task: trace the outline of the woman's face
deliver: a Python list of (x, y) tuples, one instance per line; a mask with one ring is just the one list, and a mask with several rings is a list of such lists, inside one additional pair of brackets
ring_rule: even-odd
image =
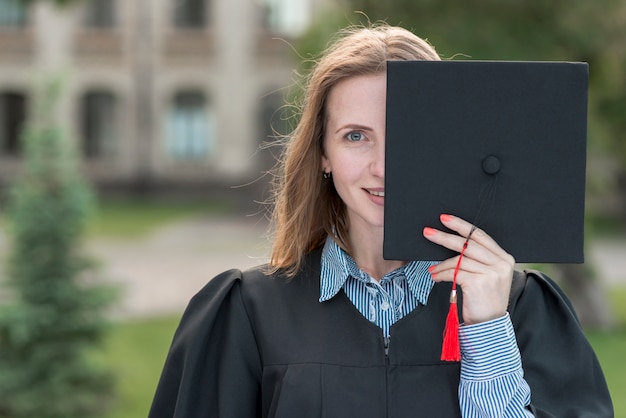
[(341, 81), (331, 89), (327, 102), (326, 114), (327, 120), (324, 142), (324, 155), (322, 159), (322, 171), (332, 172), (332, 180), (339, 195), (346, 205), (351, 231), (355, 228), (382, 228), (384, 216), (384, 174), (386, 86), (386, 74), (351, 77)]

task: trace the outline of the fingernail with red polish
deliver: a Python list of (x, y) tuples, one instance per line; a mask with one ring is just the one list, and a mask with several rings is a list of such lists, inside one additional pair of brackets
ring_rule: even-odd
[(426, 236), (432, 236), (436, 234), (436, 230), (432, 228), (428, 227), (425, 227), (423, 230), (423, 234)]
[(448, 214), (441, 214), (440, 216), (440, 220), (443, 222), (447, 222), (451, 220), (452, 220), (452, 216)]
[(429, 267), (428, 270), (431, 274), (433, 271), (436, 267), (436, 265), (433, 265)]

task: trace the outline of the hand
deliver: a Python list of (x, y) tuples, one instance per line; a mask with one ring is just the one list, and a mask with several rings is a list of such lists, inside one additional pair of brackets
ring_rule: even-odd
[[(457, 277), (457, 284), (462, 288), (463, 298), (463, 319), (466, 326), (495, 319), (505, 315), (507, 309), (515, 262), (514, 258), (500, 247), (490, 236), (480, 229), (476, 228), (471, 236), (464, 254)], [(458, 217), (443, 214), (440, 218), (443, 225), (459, 234), (448, 233), (428, 227), (423, 230), (424, 237), (430, 241), (460, 253), (467, 237), (472, 229), (472, 224)], [(431, 268), (430, 272), (434, 281), (438, 282), (445, 281), (452, 282), (459, 255), (446, 260)]]

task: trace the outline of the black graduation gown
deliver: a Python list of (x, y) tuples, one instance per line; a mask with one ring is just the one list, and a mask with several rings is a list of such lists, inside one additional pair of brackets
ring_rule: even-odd
[[(320, 251), (307, 256), (303, 271), (290, 281), (279, 275), (267, 277), (261, 267), (245, 272), (230, 270), (214, 278), (191, 301), (175, 334), (148, 418), (174, 417), (181, 418), (238, 418), (267, 417), (277, 418), (338, 417), (380, 418), (385, 417), (459, 417), (458, 392), (460, 364), (440, 361), (441, 337), (447, 312), (450, 283), (441, 283), (434, 286), (426, 306), (420, 306), (391, 327), (389, 344), (387, 349), (380, 329), (363, 317), (342, 291), (330, 301), (320, 303), (319, 273)], [(521, 352), (525, 376), (532, 390), (532, 409), (537, 417), (613, 417), (612, 404), (600, 366), (582, 331), (568, 300), (551, 280), (539, 273), (515, 274), (509, 309)]]

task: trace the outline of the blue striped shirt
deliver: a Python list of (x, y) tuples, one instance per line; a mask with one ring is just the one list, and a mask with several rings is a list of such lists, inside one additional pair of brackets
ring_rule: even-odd
[(348, 255), (329, 237), (324, 247), (321, 262), (321, 287), (320, 302), (331, 299), (343, 288), (347, 296), (364, 316), (381, 328), (385, 337), (389, 336), (391, 325), (413, 310), (420, 303), (425, 305), (434, 283), (431, 279), (427, 268), (436, 263), (430, 262), (412, 262), (387, 274), (379, 282), (366, 273), (359, 269), (355, 261)]
[[(480, 324), (459, 327), (462, 357), (459, 391), (459, 402), (463, 418), (518, 417), (533, 417), (532, 413), (526, 409), (530, 402), (530, 389), (523, 377), (521, 358), (512, 324), (508, 315)], [(427, 269), (435, 262), (414, 261), (387, 274), (379, 282), (359, 269), (353, 258), (343, 251), (332, 238), (328, 237), (322, 252), (321, 265), (320, 303), (331, 299), (342, 289), (363, 316), (380, 327), (385, 338), (390, 337), (390, 326), (421, 304), (425, 306), (434, 284)]]

